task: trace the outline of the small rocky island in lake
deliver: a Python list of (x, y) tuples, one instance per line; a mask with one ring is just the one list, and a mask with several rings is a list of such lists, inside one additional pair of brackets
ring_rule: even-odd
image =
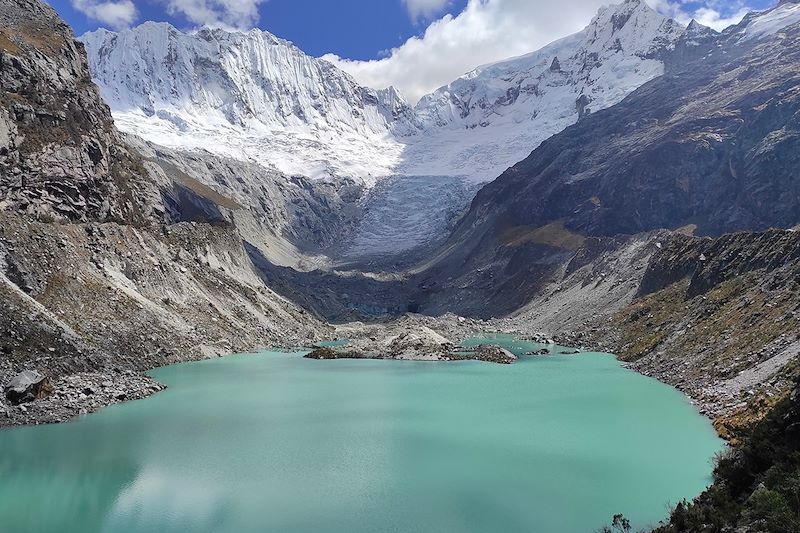
[(304, 357), (311, 359), (325, 360), (340, 359), (382, 359), (420, 361), (457, 361), (474, 360), (502, 364), (512, 364), (518, 359), (513, 353), (499, 346), (488, 344), (471, 347), (460, 346), (428, 327), (421, 325), (415, 328), (386, 328), (379, 337), (372, 331), (366, 334), (362, 331), (361, 336), (354, 338), (345, 346), (334, 347), (328, 346), (319, 346)]

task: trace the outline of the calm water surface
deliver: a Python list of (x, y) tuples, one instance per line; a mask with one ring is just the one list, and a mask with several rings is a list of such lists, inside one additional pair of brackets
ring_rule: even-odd
[[(597, 354), (524, 359), (512, 367), (480, 363), (420, 363), (381, 361), (311, 361), (292, 354), (268, 352), (161, 368), (152, 374), (171, 388), (145, 401), (116, 406), (70, 424), (0, 431), (0, 530), (29, 533), (155, 532), (162, 533), (213, 532), (591, 532), (622, 511), (640, 528), (666, 517), (668, 503), (695, 496), (708, 484), (712, 457), (722, 446), (709, 425), (675, 390), (621, 368), (612, 356)], [(503, 339), (519, 353), (535, 347)]]

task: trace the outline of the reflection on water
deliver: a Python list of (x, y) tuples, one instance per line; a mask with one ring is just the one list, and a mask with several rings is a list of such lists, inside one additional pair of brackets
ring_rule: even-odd
[(138, 467), (132, 458), (106, 453), (124, 446), (125, 434), (106, 431), (101, 423), (94, 428), (92, 433), (81, 431), (70, 432), (70, 439), (60, 441), (61, 430), (54, 426), (0, 432), (0, 531), (35, 532), (80, 531), (68, 528), (66, 523), (78, 525), (85, 531), (102, 531), (105, 518), (111, 514), (119, 491), (137, 479)]

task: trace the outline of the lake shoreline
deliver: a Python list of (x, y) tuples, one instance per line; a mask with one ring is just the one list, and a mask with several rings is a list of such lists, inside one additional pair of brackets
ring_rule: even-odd
[(0, 431), (15, 427), (67, 423), (79, 417), (93, 413), (112, 405), (144, 399), (166, 389), (166, 387), (143, 372), (129, 371), (122, 372), (82, 373), (68, 375), (58, 378), (52, 382), (54, 393), (48, 397), (28, 403), (13, 406), (4, 402), (0, 407)]
[[(311, 357), (317, 359), (357, 359), (448, 362), (471, 360), (483, 361), (489, 364), (514, 364), (503, 354), (490, 353), (489, 357), (471, 356), (461, 358), (448, 356), (453, 350), (445, 350), (432, 357), (423, 353), (419, 348), (432, 341), (425, 336), (432, 334), (464, 339), (474, 335), (509, 335), (539, 343), (568, 345), (573, 337), (571, 331), (551, 338), (539, 333), (523, 332), (522, 328), (510, 327), (503, 320), (486, 321), (449, 316), (436, 318), (413, 316), (386, 323), (370, 324), (354, 323), (337, 327), (338, 338), (353, 338), (359, 357)], [(145, 370), (126, 370), (71, 374), (59, 377), (52, 382), (56, 393), (46, 398), (18, 406), (11, 406), (5, 398), (0, 399), (0, 431), (15, 427), (65, 423), (113, 405), (144, 399), (166, 389), (165, 385), (146, 374), (159, 366)], [(617, 358), (623, 367), (678, 390), (699, 413), (713, 423), (718, 415), (714, 410), (682, 388)], [(376, 340), (382, 336), (389, 338), (393, 336), (405, 336), (399, 346), (395, 345), (390, 355), (366, 355), (380, 349)], [(307, 341), (304, 346), (269, 348), (277, 351), (313, 352), (319, 343)], [(575, 348), (577, 353), (599, 352), (608, 353), (606, 348)], [(244, 353), (256, 353), (267, 348), (258, 347)], [(223, 353), (216, 357), (228, 357), (239, 353)], [(576, 355), (572, 352), (551, 355)], [(420, 327), (427, 331), (420, 334)], [(174, 363), (190, 362), (194, 359)]]

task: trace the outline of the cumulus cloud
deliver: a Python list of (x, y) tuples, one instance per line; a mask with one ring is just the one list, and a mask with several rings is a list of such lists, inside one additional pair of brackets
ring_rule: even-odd
[(711, 8), (701, 8), (694, 12), (693, 17), (700, 23), (720, 31), (732, 25), (739, 23), (750, 10), (746, 8), (741, 8), (728, 16), (723, 16), (718, 10)]
[(402, 0), (407, 9), (413, 21), (417, 21), (423, 19), (429, 19), (441, 13), (450, 2), (449, 0)]
[(181, 16), (191, 23), (200, 26), (207, 26), (228, 29), (246, 30), (255, 26), (260, 19), (259, 6), (266, 0), (160, 0), (166, 7), (168, 13), (173, 16)]
[(387, 58), (369, 61), (350, 61), (330, 55), (324, 57), (350, 73), (363, 84), (374, 87), (396, 86), (412, 102), (479, 65), (530, 52), (539, 48), (558, 38), (571, 34), (585, 27), (600, 6), (606, 4), (609, 0), (562, 0), (558, 2), (522, 0), (470, 0), (466, 8), (457, 16), (447, 15), (431, 23), (421, 36), (412, 37), (399, 47), (391, 50)]
[(126, 28), (135, 22), (138, 16), (138, 12), (132, 0), (101, 1), (97, 0), (72, 0), (72, 5), (76, 10), (81, 12), (91, 19), (98, 21), (109, 26), (113, 29), (119, 29)]
[[(368, 61), (352, 61), (330, 54), (324, 57), (351, 74), (362, 84), (377, 88), (394, 85), (412, 102), (480, 65), (531, 52), (557, 39), (579, 31), (588, 24), (601, 6), (609, 4), (608, 0), (470, 0), (465, 8), (458, 16), (447, 15), (431, 23), (422, 35), (413, 37), (397, 48), (390, 50), (385, 58)], [(718, 29), (739, 21), (746, 11), (745, 6), (730, 0), (647, 0), (654, 8), (687, 24), (694, 16), (700, 22)], [(404, 0), (410, 10), (412, 2), (419, 7), (440, 3), (433, 0)]]

